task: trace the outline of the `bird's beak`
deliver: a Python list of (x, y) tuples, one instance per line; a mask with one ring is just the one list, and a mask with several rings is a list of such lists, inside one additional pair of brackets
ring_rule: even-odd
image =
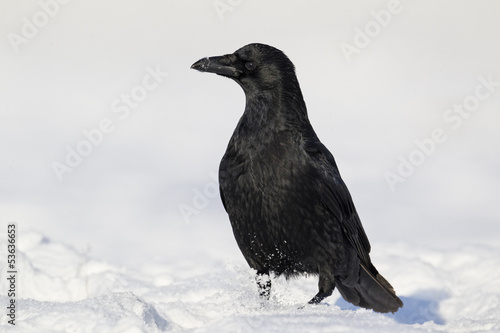
[(207, 72), (214, 73), (228, 77), (232, 78), (236, 78), (240, 76), (242, 72), (241, 70), (237, 69), (234, 63), (233, 55), (227, 55), (223, 56), (206, 57), (194, 63), (190, 68), (195, 69), (201, 72)]

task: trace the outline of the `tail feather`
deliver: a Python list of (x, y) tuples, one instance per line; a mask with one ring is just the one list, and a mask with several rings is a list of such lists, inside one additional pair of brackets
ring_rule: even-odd
[(374, 269), (372, 274), (364, 265), (360, 265), (359, 276), (359, 282), (351, 287), (344, 284), (339, 280), (336, 280), (336, 286), (344, 299), (349, 302), (357, 306), (363, 307), (368, 309), (372, 309), (376, 312), (386, 313), (389, 312), (396, 312), (399, 308), (403, 306), (403, 302), (397, 297), (393, 288), (387, 280)]

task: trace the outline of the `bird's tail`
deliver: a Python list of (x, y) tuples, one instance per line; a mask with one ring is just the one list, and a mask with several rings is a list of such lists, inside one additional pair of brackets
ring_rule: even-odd
[(360, 267), (358, 283), (351, 286), (347, 286), (340, 281), (336, 279), (336, 286), (345, 300), (355, 305), (383, 313), (391, 312), (393, 313), (403, 306), (403, 302), (397, 297), (393, 288), (387, 280), (381, 275), (377, 271), (372, 265), (372, 273), (363, 265), (361, 263)]

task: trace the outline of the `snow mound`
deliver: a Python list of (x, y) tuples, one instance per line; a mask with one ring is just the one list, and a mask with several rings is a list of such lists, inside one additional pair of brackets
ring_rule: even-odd
[(17, 328), (24, 332), (131, 332), (159, 332), (171, 329), (169, 323), (157, 311), (152, 305), (145, 302), (131, 292), (114, 293), (74, 302), (55, 302), (39, 301), (30, 299), (20, 300), (18, 306), (20, 314), (16, 324)]
[[(149, 282), (137, 280), (134, 273), (90, 258), (87, 251), (80, 252), (66, 245), (54, 242), (37, 232), (23, 232), (19, 238), (17, 251), (18, 277), (16, 301), (18, 311), (16, 321), (16, 329), (27, 332), (158, 332), (171, 329), (169, 322), (156, 310), (155, 306), (145, 301), (128, 289), (141, 290), (138, 285), (147, 286)], [(8, 281), (2, 278), (0, 288), (6, 290)], [(7, 304), (9, 298), (1, 296), (1, 304)], [(2, 326), (9, 327), (6, 320), (2, 320)]]
[[(47, 301), (62, 302), (82, 300), (112, 291), (126, 291), (132, 277), (125, 278), (126, 271), (97, 260), (91, 259), (88, 254), (88, 250), (79, 251), (61, 243), (53, 242), (42, 234), (31, 231), (21, 233), (17, 249), (17, 268), (19, 277), (18, 288), (20, 297)], [(5, 291), (8, 281), (1, 279), (0, 288)]]

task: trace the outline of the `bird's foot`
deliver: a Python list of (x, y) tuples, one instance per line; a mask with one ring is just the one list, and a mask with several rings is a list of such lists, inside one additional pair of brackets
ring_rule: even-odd
[(320, 291), (307, 303), (310, 304), (318, 304), (324, 299), (327, 297), (328, 297), (332, 294), (331, 290), (330, 292), (324, 292)]
[(271, 284), (271, 279), (268, 273), (260, 273), (258, 272), (256, 276), (256, 280), (259, 291), (259, 296), (263, 299), (267, 300), (270, 298)]

